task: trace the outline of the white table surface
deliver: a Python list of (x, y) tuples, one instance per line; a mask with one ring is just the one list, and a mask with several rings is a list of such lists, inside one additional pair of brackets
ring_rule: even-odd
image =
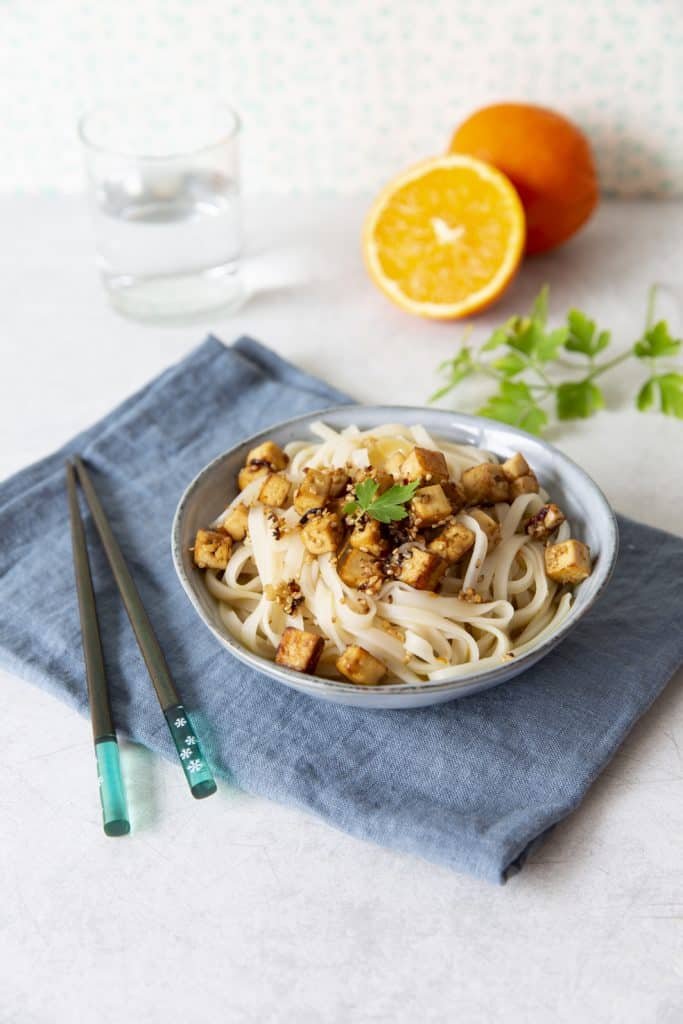
[[(178, 770), (138, 748), (126, 746), (125, 758), (135, 809), (135, 831), (123, 841), (103, 837), (88, 722), (25, 683), (3, 673), (3, 784), (0, 793), (4, 837), (0, 850), (0, 1021), (9, 1024), (120, 1024), (189, 1020), (313, 1024), (318, 1022), (653, 1021), (669, 1024), (683, 1020), (683, 700), (680, 674), (636, 728), (575, 815), (561, 824), (518, 876), (501, 888), (345, 836), (313, 818), (222, 787), (217, 796), (201, 804), (191, 800)], [(366, 201), (294, 198), (250, 201), (248, 276), (257, 293), (237, 315), (172, 327), (137, 325), (110, 312), (93, 269), (89, 223), (79, 199), (1, 198), (0, 477), (49, 452), (213, 331), (227, 341), (245, 331), (363, 400), (421, 404), (434, 385), (433, 367), (455, 349), (460, 327), (422, 322), (394, 309), (369, 284), (359, 259), (358, 234)], [(558, 253), (528, 263), (502, 305), (476, 324), (476, 336), (511, 312), (522, 311), (542, 281), (550, 280), (556, 310), (577, 304), (614, 329), (616, 342), (625, 346), (640, 330), (648, 283), (680, 279), (683, 205), (605, 204), (586, 232)], [(638, 372), (628, 370), (604, 381), (614, 410), (551, 433), (551, 437), (594, 476), (619, 511), (683, 533), (682, 423), (632, 410)]]

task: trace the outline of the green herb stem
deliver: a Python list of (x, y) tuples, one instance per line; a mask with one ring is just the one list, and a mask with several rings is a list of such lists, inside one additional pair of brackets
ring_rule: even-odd
[(596, 365), (593, 370), (589, 373), (585, 379), (589, 381), (601, 375), (616, 366), (624, 362), (633, 356), (633, 350), (628, 350), (613, 359), (604, 363)]
[(658, 289), (658, 285), (654, 282), (648, 290), (648, 295), (646, 315), (645, 326), (645, 332), (649, 331), (653, 325), (654, 321), (654, 314)]

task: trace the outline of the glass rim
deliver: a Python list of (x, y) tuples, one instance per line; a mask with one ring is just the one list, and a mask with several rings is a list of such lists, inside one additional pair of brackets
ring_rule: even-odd
[[(77, 131), (80, 142), (87, 149), (101, 154), (124, 159), (160, 162), (191, 157), (216, 149), (235, 139), (241, 131), (242, 121), (237, 111), (228, 102), (208, 96), (201, 97), (227, 114), (231, 122), (230, 127), (215, 140), (201, 145), (178, 149), (164, 154), (150, 153), (103, 145), (90, 138), (87, 129), (88, 124), (96, 115), (108, 109), (117, 110), (124, 110), (127, 105), (126, 101), (109, 100), (95, 104), (79, 116), (77, 123)], [(165, 93), (156, 97), (157, 99), (168, 98), (174, 95)]]

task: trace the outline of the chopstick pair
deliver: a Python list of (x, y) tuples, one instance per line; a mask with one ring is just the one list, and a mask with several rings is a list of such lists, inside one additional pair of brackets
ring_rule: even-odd
[(114, 836), (128, 834), (130, 827), (125, 791), (121, 774), (117, 737), (112, 715), (84, 528), (79, 507), (76, 484), (77, 475), (152, 682), (156, 695), (170, 731), (184, 773), (194, 797), (200, 799), (211, 795), (217, 788), (193, 726), (172, 679), (168, 666), (132, 576), (85, 467), (77, 455), (72, 462), (66, 462), (66, 476), (70, 515), (73, 554), (87, 683), (105, 833)]

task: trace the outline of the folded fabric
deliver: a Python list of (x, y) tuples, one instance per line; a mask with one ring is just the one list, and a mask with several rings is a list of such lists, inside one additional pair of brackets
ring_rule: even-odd
[[(683, 540), (621, 518), (621, 551), (613, 580), (596, 606), (557, 649), (521, 676), (493, 690), (446, 704), (413, 711), (362, 710), (311, 700), (246, 667), (222, 649), (198, 619), (176, 580), (170, 554), (170, 525), (181, 491), (204, 464), (245, 436), (290, 416), (350, 401), (348, 397), (292, 367), (254, 341), (242, 339), (229, 349), (212, 338), (61, 450), (0, 484), (0, 663), (87, 713), (87, 703), (63, 474), (64, 457), (77, 450), (85, 457), (114, 529), (128, 559), (188, 709), (196, 711), (214, 770), (244, 790), (307, 809), (350, 833), (500, 882), (522, 862), (532, 843), (576, 806), (639, 716), (647, 709), (683, 660), (683, 633), (680, 622)], [(86, 522), (116, 725), (130, 737), (171, 759), (171, 740), (91, 523)]]

